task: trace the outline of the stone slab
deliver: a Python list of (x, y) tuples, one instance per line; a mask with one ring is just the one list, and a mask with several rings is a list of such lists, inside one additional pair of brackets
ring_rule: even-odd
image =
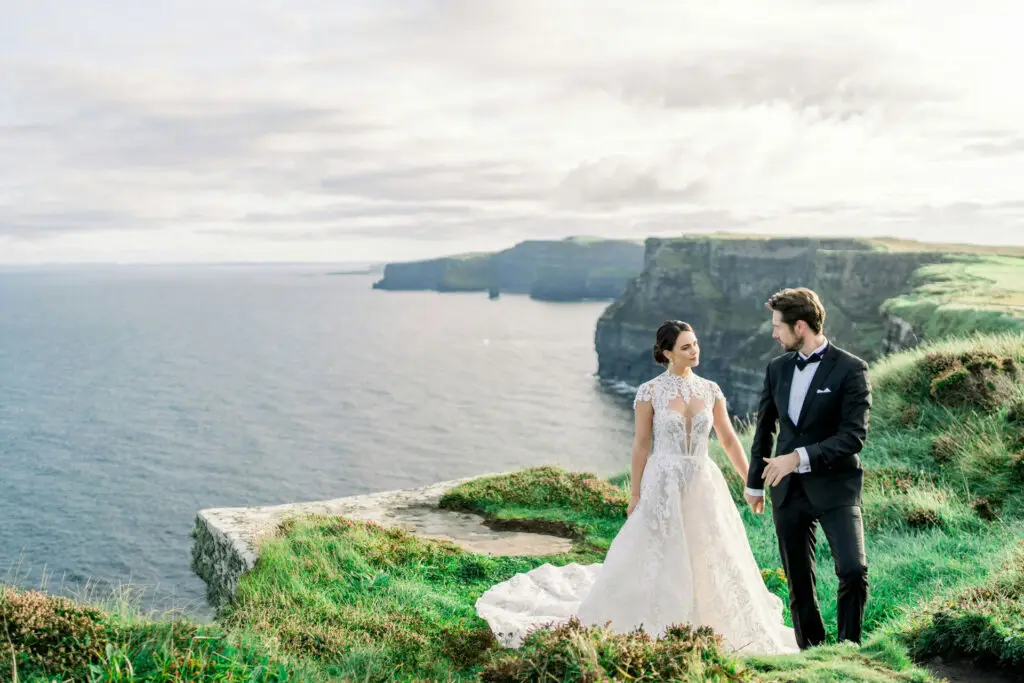
[(200, 510), (195, 521), (193, 532), (192, 568), (207, 584), (208, 601), (217, 609), (235, 597), (239, 578), (256, 565), (261, 540), (272, 534), (285, 519), (310, 515), (340, 516), (361, 521), (372, 521), (390, 527), (401, 527), (420, 537), (449, 541), (470, 552), (495, 555), (539, 556), (563, 553), (571, 549), (571, 540), (557, 536), (517, 531), (499, 531), (489, 528), (479, 515), (443, 510), (437, 506), (443, 494), (458, 485), (480, 477), (473, 477), (437, 483), (423, 487), (352, 496), (329, 500), (257, 507), (215, 508)]

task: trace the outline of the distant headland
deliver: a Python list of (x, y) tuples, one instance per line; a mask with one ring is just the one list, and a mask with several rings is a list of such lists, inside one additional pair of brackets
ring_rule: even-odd
[(386, 264), (382, 279), (373, 285), (378, 290), (422, 290), (444, 292), (489, 292), (492, 296), (502, 293), (526, 294), (535, 299), (553, 301), (613, 300), (622, 294), (628, 283), (641, 273), (644, 263), (644, 246), (642, 241), (574, 237), (556, 241), (534, 240), (522, 242), (508, 249), (492, 253), (473, 253), (420, 261)]

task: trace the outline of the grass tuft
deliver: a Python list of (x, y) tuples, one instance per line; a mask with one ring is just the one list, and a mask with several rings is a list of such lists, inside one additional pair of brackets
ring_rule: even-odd
[(984, 584), (967, 587), (947, 597), (930, 602), (915, 618), (905, 637), (914, 656), (924, 659), (934, 657), (970, 659), (984, 666), (1004, 667), (1012, 671), (1024, 665), (1024, 542), (1021, 542), (1003, 568)]
[(655, 639), (641, 630), (626, 634), (616, 634), (603, 628), (586, 628), (575, 619), (555, 629), (538, 630), (528, 636), (519, 650), (508, 652), (488, 663), (481, 672), (480, 679), (489, 683), (524, 683), (543, 680), (576, 683), (621, 680), (652, 681), (735, 681), (752, 680), (737, 659), (723, 654), (721, 638), (706, 627), (694, 628), (688, 625), (682, 625), (669, 629), (663, 638)]

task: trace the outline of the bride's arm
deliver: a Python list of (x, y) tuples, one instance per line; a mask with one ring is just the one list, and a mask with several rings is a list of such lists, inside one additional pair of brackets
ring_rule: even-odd
[(729, 418), (725, 400), (720, 398), (715, 401), (713, 412), (714, 428), (717, 436), (732, 464), (741, 478), (745, 483), (748, 473), (748, 464), (742, 444), (735, 431)]
[(635, 415), (635, 433), (632, 450), (631, 471), (631, 501), (628, 508), (627, 515), (631, 514), (640, 500), (640, 487), (643, 474), (650, 452), (652, 438), (653, 408), (651, 401), (641, 401), (636, 404)]

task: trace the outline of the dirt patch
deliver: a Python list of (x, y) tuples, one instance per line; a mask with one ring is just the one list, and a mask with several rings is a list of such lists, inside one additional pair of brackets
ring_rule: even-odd
[(953, 661), (946, 661), (939, 658), (921, 665), (937, 678), (944, 679), (950, 683), (1024, 683), (1024, 674), (1015, 675), (1008, 672), (983, 669), (969, 662)]
[(971, 506), (980, 518), (989, 522), (997, 521), (999, 518), (999, 511), (1000, 507), (999, 503), (984, 497), (972, 499)]
[(504, 532), (519, 532), (549, 535), (569, 539), (579, 539), (583, 535), (571, 525), (565, 522), (553, 520), (531, 519), (490, 519), (483, 522), (487, 527), (495, 531)]
[(572, 549), (572, 530), (565, 523), (542, 520), (486, 520), (478, 514), (441, 509), (433, 505), (415, 505), (392, 509), (378, 521), (389, 526), (399, 526), (420, 537), (451, 541), (466, 551), (483, 554), (510, 556), (541, 556), (565, 553)]
[(1023, 430), (1024, 428), (1024, 401), (1018, 401), (1008, 410), (1006, 418), (1007, 423), (1011, 425), (1020, 425)]

